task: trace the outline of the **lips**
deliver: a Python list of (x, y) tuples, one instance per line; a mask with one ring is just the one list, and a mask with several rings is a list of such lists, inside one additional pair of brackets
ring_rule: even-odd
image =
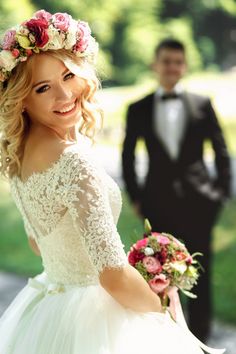
[(76, 101), (70, 104), (66, 105), (62, 108), (60, 110), (56, 110), (54, 111), (56, 114), (65, 115), (74, 111), (77, 105), (76, 106), (77, 101), (76, 99)]

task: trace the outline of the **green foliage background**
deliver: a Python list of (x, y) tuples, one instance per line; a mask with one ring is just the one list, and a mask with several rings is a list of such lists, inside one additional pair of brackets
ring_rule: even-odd
[(166, 37), (173, 36), (184, 41), (188, 49), (187, 53), (190, 71), (200, 70), (204, 67), (212, 70), (228, 68), (235, 65), (236, 59), (236, 4), (235, 0), (148, 0), (67, 0), (0, 0), (0, 31), (29, 17), (35, 10), (43, 8), (51, 12), (68, 12), (74, 17), (88, 21), (101, 47), (100, 56), (100, 68), (106, 85), (125, 85), (143, 81), (149, 74), (148, 68), (151, 62), (154, 48), (158, 41)]

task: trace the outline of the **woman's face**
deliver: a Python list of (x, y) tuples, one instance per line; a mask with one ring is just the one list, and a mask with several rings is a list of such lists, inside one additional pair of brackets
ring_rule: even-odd
[(46, 54), (35, 55), (33, 59), (33, 83), (32, 88), (29, 94), (23, 101), (23, 107), (29, 116), (33, 124), (41, 125), (51, 129), (62, 135), (64, 134), (78, 122), (81, 116), (81, 95), (86, 85), (85, 80), (76, 76), (65, 66), (63, 62), (56, 58)]

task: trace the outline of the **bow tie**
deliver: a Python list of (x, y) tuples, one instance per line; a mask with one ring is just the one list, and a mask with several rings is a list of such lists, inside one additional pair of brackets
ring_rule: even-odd
[(170, 99), (175, 99), (180, 98), (180, 95), (174, 92), (170, 93), (163, 94), (160, 98), (162, 98), (160, 99), (164, 101)]

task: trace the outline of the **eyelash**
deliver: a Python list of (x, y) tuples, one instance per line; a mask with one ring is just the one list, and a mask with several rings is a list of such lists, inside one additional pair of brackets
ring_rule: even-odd
[[(36, 90), (37, 91), (35, 92), (40, 94), (45, 92), (51, 87), (48, 85), (44, 85), (40, 87)], [(74, 75), (71, 71), (70, 73), (66, 74), (63, 79), (64, 79), (64, 81), (68, 80), (69, 79), (73, 79), (75, 75), (75, 73)]]

